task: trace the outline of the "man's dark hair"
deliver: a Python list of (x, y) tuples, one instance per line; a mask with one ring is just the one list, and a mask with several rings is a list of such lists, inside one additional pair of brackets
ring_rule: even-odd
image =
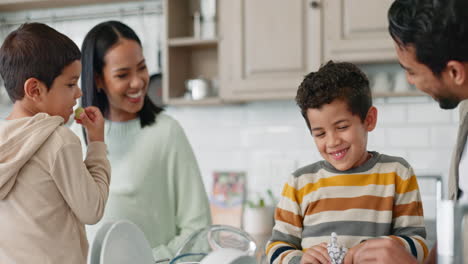
[(52, 28), (42, 23), (25, 23), (8, 35), (0, 49), (0, 73), (4, 81), (5, 87), (12, 102), (23, 99), (24, 95), (24, 84), (28, 78), (35, 78), (44, 83), (49, 91), (55, 78), (61, 74), (64, 68), (73, 62), (81, 59), (81, 54), (79, 48), (71, 39)]
[(328, 104), (337, 99), (341, 99), (347, 103), (350, 112), (354, 115), (358, 115), (363, 122), (372, 104), (372, 98), (368, 78), (355, 64), (343, 62), (337, 63), (330, 61), (324, 65), (316, 72), (312, 72), (307, 75), (299, 86), (296, 97), (296, 101), (301, 110), (301, 112), (310, 130), (310, 124), (307, 115), (307, 109), (320, 109), (323, 105)]
[(464, 62), (468, 62), (468, 1), (464, 0), (396, 0), (391, 6), (388, 12), (389, 30), (391, 36), (400, 47), (404, 48), (410, 46), (415, 47), (416, 60), (430, 68), (433, 73), (438, 77), (445, 68), (448, 61), (453, 60)]

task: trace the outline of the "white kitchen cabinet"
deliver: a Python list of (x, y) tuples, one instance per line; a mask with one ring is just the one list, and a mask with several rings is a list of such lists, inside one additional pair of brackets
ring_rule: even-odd
[(313, 5), (311, 0), (219, 0), (220, 13), (219, 20), (220, 41), (219, 46), (220, 81), (220, 96), (226, 100), (240, 100), (245, 101), (267, 99), (292, 99), (296, 94), (297, 88), (306, 74), (313, 70), (317, 70), (321, 62), (321, 11), (319, 3)]
[(396, 61), (396, 55), (393, 45), (393, 41), (388, 32), (387, 12), (393, 0), (327, 0), (323, 2), (324, 26), (324, 57), (325, 61), (332, 59), (339, 61), (346, 61), (359, 63), (363, 63), (387, 61)]

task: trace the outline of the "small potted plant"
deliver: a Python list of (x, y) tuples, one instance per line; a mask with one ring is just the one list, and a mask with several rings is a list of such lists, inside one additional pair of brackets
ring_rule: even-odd
[(244, 208), (243, 217), (243, 229), (247, 232), (251, 234), (270, 234), (272, 231), (274, 223), (274, 206), (276, 205), (276, 201), (270, 189), (266, 191), (271, 200), (273, 204), (268, 206), (265, 202), (265, 200), (260, 194), (258, 200), (255, 201), (251, 200), (247, 200)]

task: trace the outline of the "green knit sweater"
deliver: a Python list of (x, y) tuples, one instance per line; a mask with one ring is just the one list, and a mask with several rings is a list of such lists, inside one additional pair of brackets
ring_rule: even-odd
[[(145, 235), (152, 248), (155, 259), (173, 257), (179, 247), (192, 232), (211, 223), (209, 204), (195, 156), (183, 130), (179, 123), (167, 115), (159, 114), (154, 125), (141, 128), (139, 119), (123, 122), (117, 122), (105, 121), (105, 141), (108, 147), (108, 157), (111, 164), (112, 174), (112, 180), (110, 186), (110, 192), (103, 219), (96, 225), (87, 227), (88, 239), (91, 242), (98, 227), (104, 222), (122, 219), (127, 219), (139, 226)], [(81, 126), (74, 124), (71, 129), (83, 139)]]

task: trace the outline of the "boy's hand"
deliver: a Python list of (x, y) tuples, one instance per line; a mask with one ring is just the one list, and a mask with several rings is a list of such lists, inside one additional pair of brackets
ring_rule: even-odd
[(331, 260), (328, 253), (327, 247), (327, 243), (322, 243), (309, 248), (303, 255), (300, 264), (327, 264), (331, 263)]
[(85, 108), (83, 112), (79, 113), (79, 116), (75, 117), (76, 122), (84, 126), (87, 132), (88, 142), (99, 141), (104, 141), (104, 120), (103, 116), (101, 112), (98, 108), (93, 106), (90, 106)]

